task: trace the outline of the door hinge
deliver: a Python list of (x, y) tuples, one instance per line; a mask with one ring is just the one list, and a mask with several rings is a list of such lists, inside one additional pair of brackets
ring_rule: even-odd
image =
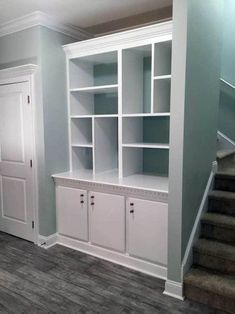
[(28, 94), (27, 99), (28, 104), (30, 104), (30, 96)]
[(30, 162), (30, 166), (32, 169), (33, 165), (33, 162), (31, 158)]
[(34, 221), (32, 221), (32, 229), (34, 229), (35, 225)]

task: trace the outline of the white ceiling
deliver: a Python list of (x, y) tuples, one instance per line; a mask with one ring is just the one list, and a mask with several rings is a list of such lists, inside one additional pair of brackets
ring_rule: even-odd
[(61, 22), (84, 28), (90, 26), (107, 22), (129, 16), (143, 13), (154, 10), (171, 5), (173, 0), (0, 0), (0, 24), (7, 22), (11, 20), (25, 15), (37, 10), (41, 11), (59, 19)]

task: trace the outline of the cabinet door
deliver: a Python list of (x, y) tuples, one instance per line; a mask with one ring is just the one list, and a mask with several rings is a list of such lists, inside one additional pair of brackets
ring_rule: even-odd
[(94, 192), (89, 192), (89, 202), (90, 214), (89, 218), (90, 222), (90, 239), (91, 243), (107, 248), (121, 252), (124, 252), (125, 248), (125, 198), (122, 196)]
[(146, 260), (165, 265), (167, 264), (167, 236), (168, 214), (168, 208), (167, 204), (131, 198), (127, 198), (127, 210), (128, 232), (128, 250), (129, 254)]
[(58, 233), (81, 240), (88, 241), (88, 221), (87, 198), (87, 192), (84, 190), (59, 186), (56, 189), (57, 214), (57, 219)]

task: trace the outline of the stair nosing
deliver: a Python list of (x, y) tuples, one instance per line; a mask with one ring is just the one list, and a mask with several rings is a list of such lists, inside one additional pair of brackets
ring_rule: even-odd
[(210, 192), (209, 193), (208, 195), (209, 199), (226, 199), (235, 200), (235, 192), (220, 190), (214, 190)]
[(200, 248), (200, 244), (204, 242), (204, 246), (205, 245), (205, 241), (208, 245), (211, 243), (216, 243), (223, 247), (230, 247), (234, 248), (234, 246), (229, 244), (217, 241), (210, 240), (202, 238), (200, 239), (199, 239), (197, 243), (194, 245), (193, 250), (194, 251), (204, 255), (210, 256), (215, 258), (219, 258), (224, 260), (228, 260), (232, 262), (235, 262), (235, 253), (234, 251), (234, 255), (230, 256), (224, 255), (223, 252), (221, 252), (220, 248), (219, 250), (215, 252), (209, 248), (208, 252), (205, 248), (201, 247)]
[[(234, 229), (235, 231), (235, 217), (228, 215), (219, 214), (211, 212), (210, 212), (203, 215), (201, 221), (202, 224), (207, 224), (227, 229)], [(212, 219), (210, 219), (211, 216), (211, 218), (215, 217), (219, 217), (223, 218), (224, 217), (228, 217), (230, 221), (234, 221), (234, 226), (233, 224), (228, 222), (224, 222), (216, 221)]]
[[(210, 292), (219, 296), (222, 296), (229, 299), (234, 299), (235, 293), (235, 280), (230, 279), (221, 275), (221, 274), (214, 273), (208, 269), (201, 267), (197, 267), (193, 266), (187, 274), (185, 275), (184, 280), (184, 284), (201, 289), (205, 291)], [(203, 275), (207, 275), (209, 279), (209, 285), (207, 284), (206, 286), (205, 281), (205, 280), (196, 281), (196, 282), (191, 279), (187, 277), (192, 276), (194, 277), (199, 274), (195, 274), (195, 272), (198, 272), (203, 278)], [(218, 282), (220, 279), (224, 281), (223, 282), (228, 284), (227, 288), (226, 288), (229, 293), (229, 295), (224, 294), (224, 289), (222, 290), (218, 289), (218, 287), (220, 283)], [(216, 284), (212, 283), (212, 279), (214, 276)], [(231, 287), (231, 283), (233, 284), (234, 281), (234, 286)]]

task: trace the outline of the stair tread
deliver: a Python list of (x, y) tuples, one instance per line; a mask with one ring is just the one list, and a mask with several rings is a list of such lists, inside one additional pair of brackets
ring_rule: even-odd
[(216, 272), (210, 271), (204, 268), (192, 267), (188, 273), (186, 275), (184, 279), (184, 284), (187, 284), (205, 290), (214, 294), (226, 297), (235, 300), (235, 276), (229, 275), (222, 275)]
[(222, 172), (223, 171), (219, 172), (215, 175), (216, 180), (217, 179), (226, 179), (235, 181), (235, 175), (230, 173)]
[(226, 228), (231, 229), (235, 229), (235, 217), (228, 215), (214, 213), (212, 212), (213, 213), (208, 212), (210, 213), (205, 213), (202, 218), (202, 223), (206, 223), (209, 224)]
[(230, 199), (235, 200), (235, 192), (224, 191), (218, 190), (214, 190), (209, 193), (209, 198), (213, 198), (226, 199)]
[(229, 149), (225, 149), (227, 150), (218, 150), (217, 153), (217, 159), (222, 159), (227, 157), (235, 153), (235, 150)]
[(199, 252), (210, 256), (219, 257), (227, 260), (234, 261), (235, 261), (235, 246), (217, 241), (210, 240), (201, 238), (201, 239), (198, 240), (194, 246), (194, 250), (195, 250)]

